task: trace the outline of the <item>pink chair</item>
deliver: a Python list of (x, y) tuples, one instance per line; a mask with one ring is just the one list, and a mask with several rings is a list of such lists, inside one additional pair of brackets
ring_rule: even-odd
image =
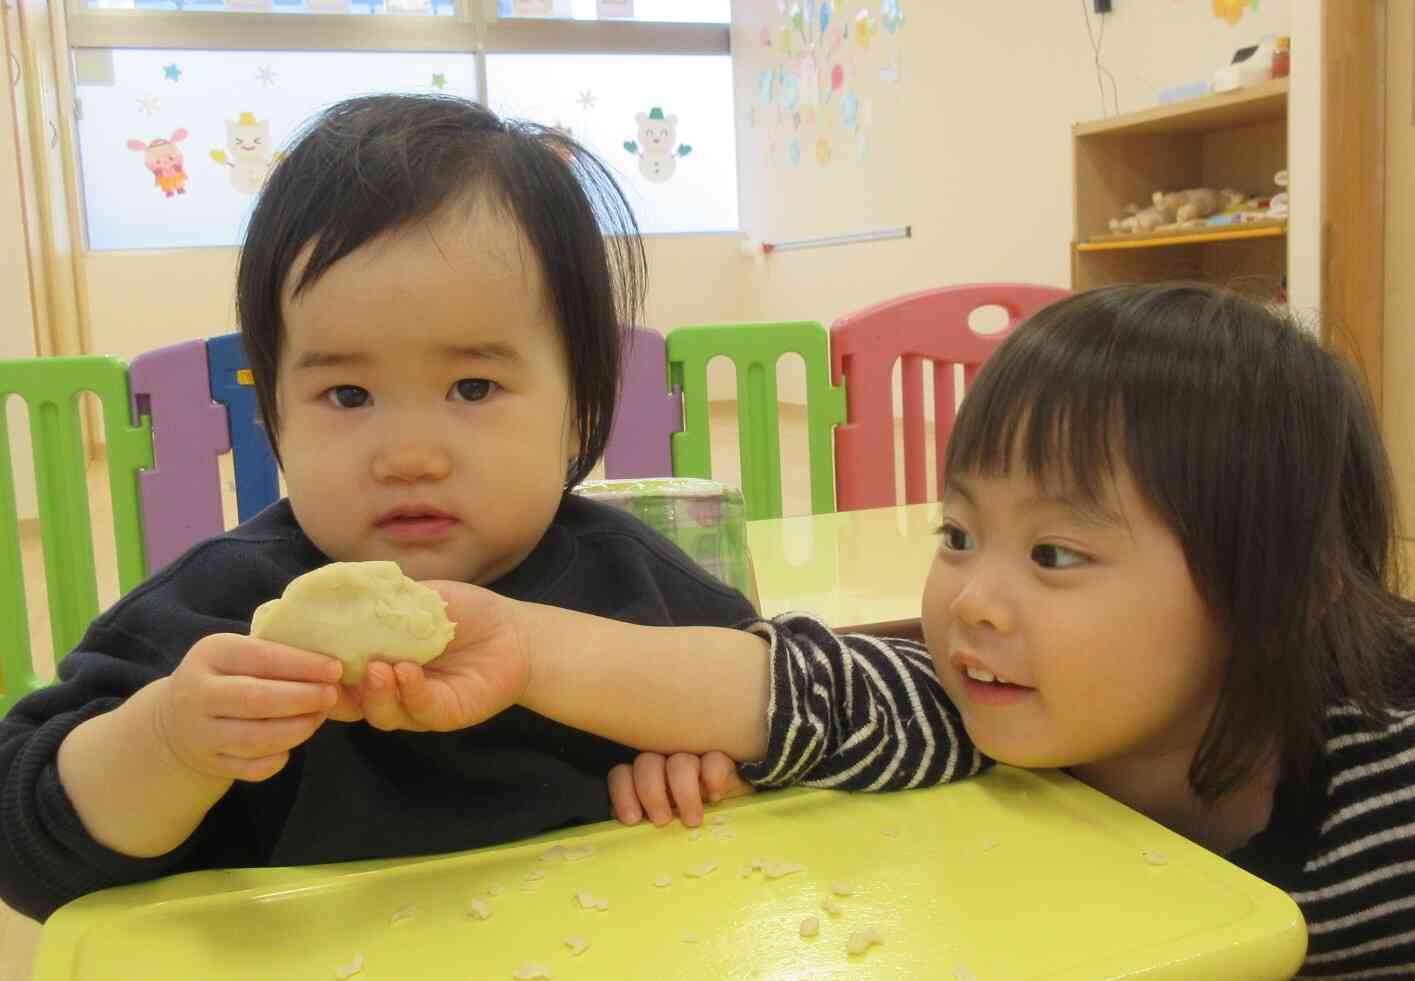
[[(923, 503), (927, 497), (925, 425), (921, 366), (926, 359), (934, 362), (934, 410), (936, 453), (940, 477), (955, 412), (954, 365), (964, 365), (964, 386), (970, 385), (979, 367), (1016, 325), (1043, 307), (1069, 294), (1055, 287), (1015, 283), (993, 283), (936, 288), (895, 298), (838, 319), (830, 329), (832, 381), (838, 385), (844, 380), (847, 397), (847, 422), (835, 429), (837, 501), (838, 510), (895, 506), (894, 423), (891, 377), (895, 360), (901, 360), (906, 503)], [(969, 316), (975, 309), (992, 304), (1006, 309), (1009, 319), (1005, 329), (984, 336), (969, 328)]]

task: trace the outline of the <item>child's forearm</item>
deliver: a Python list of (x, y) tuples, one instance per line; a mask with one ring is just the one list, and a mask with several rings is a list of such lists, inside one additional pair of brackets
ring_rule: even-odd
[(709, 627), (646, 627), (527, 603), (530, 677), (521, 703), (537, 713), (638, 749), (668, 753), (718, 750), (739, 761), (758, 760), (766, 753), (769, 684), (768, 645), (762, 638), (740, 630)]
[(233, 781), (196, 772), (175, 758), (155, 730), (154, 705), (168, 679), (159, 680), (138, 691), (118, 708), (84, 722), (69, 733), (60, 746), (57, 760), (60, 781), (89, 834), (103, 846), (132, 857), (147, 858), (165, 854), (186, 841)]

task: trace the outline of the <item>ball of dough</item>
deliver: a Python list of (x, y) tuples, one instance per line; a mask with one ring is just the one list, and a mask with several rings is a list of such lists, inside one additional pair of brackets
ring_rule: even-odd
[(289, 583), (281, 598), (264, 603), (253, 613), (251, 636), (332, 656), (343, 662), (342, 684), (358, 684), (362, 679), (369, 660), (428, 662), (442, 653), (456, 631), (446, 614), (444, 602), (436, 592), (404, 576), (397, 564), (391, 561), (335, 562), (300, 576)]

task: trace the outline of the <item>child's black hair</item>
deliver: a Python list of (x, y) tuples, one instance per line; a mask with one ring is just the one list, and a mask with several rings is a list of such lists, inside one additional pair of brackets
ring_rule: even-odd
[[(1274, 753), (1284, 778), (1308, 787), (1323, 753), (1328, 705), (1347, 699), (1387, 722), (1386, 710), (1411, 701), (1415, 670), (1411, 644), (1415, 605), (1401, 597), (1393, 476), (1374, 412), (1353, 370), (1288, 315), (1220, 288), (1191, 284), (1111, 286), (1078, 294), (1041, 310), (1013, 333), (983, 367), (958, 414), (946, 455), (945, 478), (968, 473), (1003, 474), (1015, 464), (1048, 487), (1062, 483), (1099, 502), (1114, 472), (1123, 467), (1180, 541), (1198, 591), (1223, 627), (1229, 646), (1222, 693), (1190, 770), (1190, 783), (1209, 802), (1238, 786)], [(1135, 657), (1163, 656), (1164, 637), (1155, 637), (1153, 650), (1136, 650)]]
[(268, 436), (279, 460), (279, 415), (275, 387), (284, 334), (282, 297), (301, 250), (313, 243), (308, 259), (290, 289), (292, 296), (313, 285), (334, 263), (375, 238), (429, 218), (453, 203), (476, 200), (501, 209), (518, 224), (538, 259), (567, 355), (580, 446), (568, 472), (567, 487), (581, 481), (598, 461), (608, 437), (619, 389), (621, 326), (638, 322), (646, 280), (646, 261), (636, 221), (622, 191), (607, 167), (574, 139), (554, 128), (502, 119), (483, 106), (460, 98), (431, 95), (376, 95), (339, 102), (312, 119), (272, 171), (253, 212), (239, 260), (236, 303), (240, 327)]

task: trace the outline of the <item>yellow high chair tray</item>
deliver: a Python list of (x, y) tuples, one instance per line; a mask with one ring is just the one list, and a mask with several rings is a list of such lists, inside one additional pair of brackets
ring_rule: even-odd
[[(600, 825), (504, 846), (432, 858), (291, 869), (202, 872), (86, 896), (57, 912), (43, 929), (35, 981), (257, 978), (370, 981), (452, 979), (798, 979), (802, 978), (1007, 979), (1277, 979), (1294, 974), (1305, 952), (1305, 929), (1299, 911), (1285, 894), (1063, 774), (998, 768), (982, 777), (928, 790), (877, 795), (791, 790), (714, 807), (702, 828)], [(878, 940), (862, 953), (849, 952), (855, 934)], [(815, 936), (802, 936), (808, 917), (819, 923)]]

